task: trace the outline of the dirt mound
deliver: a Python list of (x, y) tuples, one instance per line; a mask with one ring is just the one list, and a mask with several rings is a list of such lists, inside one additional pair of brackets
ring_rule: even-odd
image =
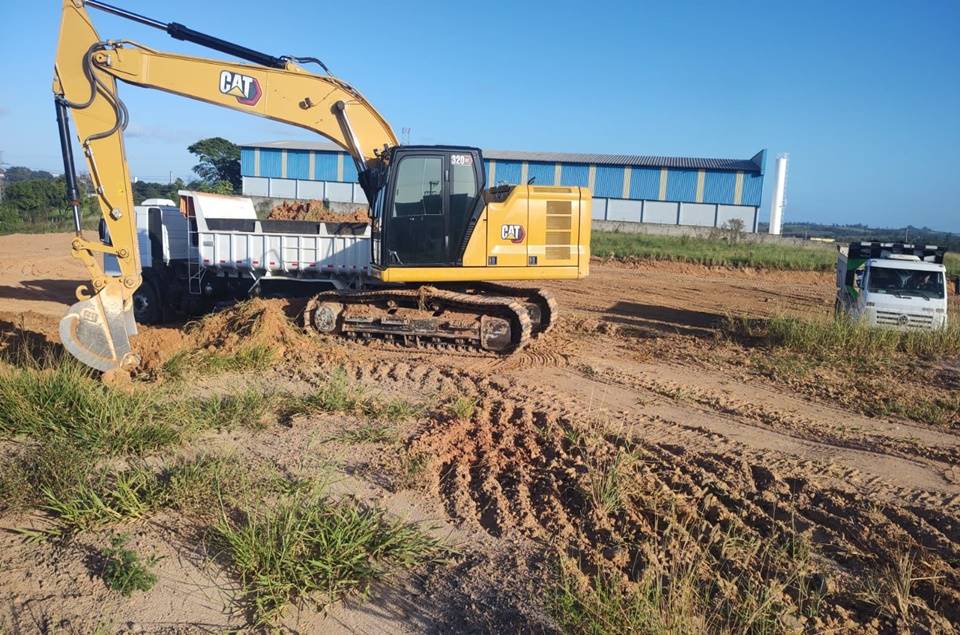
[(188, 338), (181, 328), (173, 327), (152, 327), (138, 326), (138, 335), (130, 339), (133, 348), (140, 358), (141, 362), (137, 370), (147, 372), (158, 371), (168, 359), (177, 352), (188, 347), (189, 343)]
[(288, 302), (281, 300), (268, 300), (256, 298), (235, 305), (225, 310), (207, 316), (189, 326), (187, 332), (192, 346), (222, 353), (233, 353), (243, 348), (259, 345), (271, 347), (281, 353), (301, 342), (304, 337), (300, 330), (288, 317), (285, 311)]
[(230, 355), (255, 346), (267, 347), (277, 356), (298, 348), (305, 340), (305, 336), (288, 315), (292, 302), (279, 299), (268, 300), (255, 298), (206, 316), (183, 327), (141, 327), (140, 334), (133, 339), (134, 349), (141, 358), (140, 371), (149, 374), (156, 372), (174, 355), (181, 352), (203, 350), (221, 355)]
[(357, 223), (370, 224), (370, 219), (365, 210), (358, 210), (348, 213), (338, 213), (327, 208), (322, 201), (316, 200), (308, 201), (286, 201), (274, 207), (268, 216), (268, 220), (297, 220), (342, 223)]

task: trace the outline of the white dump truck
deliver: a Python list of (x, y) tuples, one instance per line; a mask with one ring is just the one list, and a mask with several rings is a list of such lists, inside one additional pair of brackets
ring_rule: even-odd
[[(179, 203), (162, 199), (148, 199), (136, 208), (138, 245), (144, 281), (134, 296), (134, 312), (137, 322), (148, 324), (167, 320), (179, 313), (191, 314), (203, 311), (219, 300), (239, 299), (260, 293), (276, 291), (285, 295), (308, 295), (331, 288), (349, 288), (359, 286), (367, 274), (370, 261), (370, 228), (369, 224), (283, 220), (259, 220), (250, 198), (181, 191)], [(104, 265), (106, 272), (117, 276), (119, 270), (115, 257), (106, 255)], [(100, 239), (109, 244), (110, 239), (101, 221)]]
[(947, 324), (947, 277), (944, 263), (944, 250), (935, 246), (888, 242), (858, 242), (838, 247), (836, 312), (869, 325), (902, 329), (931, 329), (944, 328)]

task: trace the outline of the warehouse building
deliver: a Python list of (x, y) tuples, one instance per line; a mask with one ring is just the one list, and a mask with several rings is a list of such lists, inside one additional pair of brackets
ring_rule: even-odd
[[(593, 217), (598, 220), (623, 221), (708, 227), (719, 227), (738, 218), (747, 231), (757, 231), (766, 151), (762, 150), (749, 159), (709, 159), (622, 155), (551, 153), (483, 150), (488, 184), (533, 182), (543, 185), (569, 185), (589, 187), (593, 194)], [(366, 204), (366, 199), (357, 182), (356, 168), (348, 153), (334, 144), (318, 142), (277, 141), (246, 144), (241, 147), (241, 169), (244, 195), (258, 197), (328, 200), (332, 202)]]

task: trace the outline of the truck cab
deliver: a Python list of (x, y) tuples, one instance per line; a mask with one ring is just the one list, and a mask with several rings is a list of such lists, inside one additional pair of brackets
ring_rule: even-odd
[(902, 329), (939, 329), (947, 326), (947, 278), (943, 260), (944, 251), (934, 246), (918, 246), (901, 243), (883, 243), (861, 242), (839, 249), (837, 272), (838, 290), (836, 304), (837, 312), (855, 320), (861, 320), (869, 326)]

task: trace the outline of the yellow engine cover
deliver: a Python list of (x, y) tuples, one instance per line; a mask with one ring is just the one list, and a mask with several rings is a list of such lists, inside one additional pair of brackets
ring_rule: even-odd
[(574, 279), (586, 277), (589, 273), (592, 194), (589, 189), (580, 187), (527, 185), (515, 186), (504, 201), (488, 202), (468, 241), (461, 267), (391, 267), (374, 272), (376, 276), (387, 282), (433, 282)]

